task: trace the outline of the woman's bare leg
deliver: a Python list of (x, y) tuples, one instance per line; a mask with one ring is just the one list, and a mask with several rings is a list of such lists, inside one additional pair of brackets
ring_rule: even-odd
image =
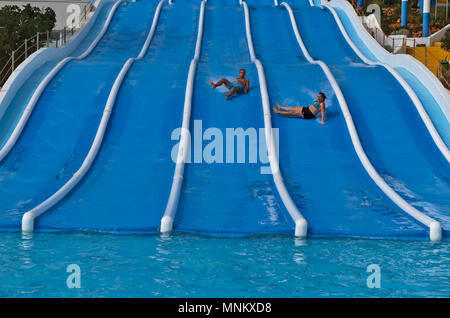
[(281, 106), (277, 101), (276, 104), (278, 106), (279, 110), (292, 111), (294, 111), (295, 110), (300, 112), (301, 113), (303, 108), (302, 106), (294, 107), (287, 107)]
[(227, 79), (223, 78), (221, 79), (217, 82), (215, 83), (211, 80), (209, 81), (211, 82), (209, 82), (213, 89), (214, 88), (215, 88), (224, 84), (228, 87), (229, 87), (230, 83)]
[(299, 111), (301, 112), (303, 108), (304, 107), (301, 106), (297, 107), (280, 107), (280, 110), (291, 111)]
[(276, 107), (273, 107), (273, 109), (275, 113), (287, 116), (298, 116), (302, 118), (303, 118), (303, 114), (297, 110), (293, 111), (289, 111), (277, 110)]

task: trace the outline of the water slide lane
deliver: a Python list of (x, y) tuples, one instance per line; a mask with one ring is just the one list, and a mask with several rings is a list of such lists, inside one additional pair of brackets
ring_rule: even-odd
[(185, 83), (191, 59), (194, 53), (200, 4), (186, 4), (177, 2), (170, 6), (166, 2), (160, 14), (156, 30), (145, 57), (132, 65), (120, 89), (109, 125), (98, 156), (88, 173), (76, 188), (56, 206), (36, 220), (37, 229), (120, 231), (135, 231), (156, 232), (169, 194), (175, 164), (171, 158), (171, 151), (176, 142), (171, 140), (172, 131), (179, 127), (182, 118)]
[[(443, 156), (438, 150), (410, 98), (398, 82), (384, 67), (361, 64), (356, 54), (351, 49), (340, 32), (330, 11), (314, 7), (309, 8), (301, 7), (295, 13), (300, 33), (310, 53), (314, 58), (322, 60), (329, 65), (345, 96), (366, 153), (380, 174), (390, 186), (408, 202), (420, 211), (441, 222), (445, 237), (450, 229), (450, 167)], [(323, 37), (317, 37), (317, 25), (323, 26)]]
[(70, 61), (53, 79), (45, 89), (16, 145), (2, 163), (0, 167), (0, 227), (18, 229), (22, 215), (26, 211), (41, 202), (65, 183), (80, 166), (91, 144), (111, 87), (123, 64), (129, 57), (137, 55), (145, 39), (155, 7), (152, 1), (141, 1), (134, 3), (124, 3), (120, 5), (107, 32), (89, 56), (79, 61)]
[[(328, 80), (319, 65), (309, 64), (303, 55), (292, 30), (291, 22), (284, 7), (275, 8), (271, 7), (250, 6), (250, 14), (256, 54), (264, 65), (272, 106), (278, 101), (283, 106), (309, 105), (316, 99), (318, 91), (323, 91), (327, 96), (327, 121), (325, 126), (321, 126), (318, 120), (302, 120), (273, 114), (272, 121), (274, 127), (279, 129), (280, 141), (280, 164), (287, 186), (299, 209), (308, 221), (308, 236), (356, 236), (387, 237), (426, 237), (426, 230), (420, 225), (406, 217), (381, 191), (369, 177), (359, 161), (353, 148), (338, 101)], [(275, 46), (272, 39), (278, 39)]]
[[(226, 160), (226, 150), (223, 154), (210, 152), (209, 144), (222, 141), (225, 149), (227, 128), (234, 129), (240, 128), (258, 131), (264, 127), (263, 116), (257, 71), (250, 60), (245, 31), (245, 22), (243, 9), (238, 6), (238, 1), (208, 1), (205, 17), (205, 24), (201, 57), (196, 76), (191, 121), (191, 132), (193, 139), (202, 137), (196, 130), (205, 134), (212, 133), (211, 140), (204, 140), (202, 149), (207, 153), (217, 154), (216, 158)], [(202, 162), (187, 163), (179, 206), (174, 223), (174, 230), (179, 231), (208, 233), (219, 235), (240, 235), (260, 233), (285, 233), (292, 234), (294, 230), (294, 223), (280, 202), (270, 174), (260, 174), (261, 167), (269, 164), (259, 160), (255, 163), (250, 163), (248, 149), (248, 137), (244, 163), (237, 163), (238, 143), (234, 137), (234, 163), (207, 163), (209, 156), (197, 159)], [(224, 93), (228, 90), (220, 86), (213, 90), (209, 84), (210, 79), (216, 81), (223, 77), (231, 79), (237, 76), (240, 68), (246, 69), (251, 88), (248, 94), (243, 94), (230, 100), (225, 100)], [(195, 141), (190, 152), (195, 153)], [(259, 143), (265, 143), (265, 139), (258, 138)], [(192, 153), (192, 162), (195, 159)]]
[[(37, 87), (44, 78), (55, 66), (60, 60), (51, 60), (41, 65), (22, 85), (8, 106), (4, 114), (0, 119), (0, 149), (4, 144), (14, 129), (30, 99)], [(100, 33), (115, 2), (112, 1), (104, 5), (101, 9), (89, 32), (77, 48), (72, 52), (71, 56), (78, 56), (85, 52), (90, 45)]]

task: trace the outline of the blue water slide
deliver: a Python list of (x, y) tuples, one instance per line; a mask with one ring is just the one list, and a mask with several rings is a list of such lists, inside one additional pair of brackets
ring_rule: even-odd
[[(278, 102), (284, 106), (301, 106), (310, 105), (317, 97), (318, 92), (322, 91), (327, 95), (326, 126), (319, 125), (319, 120), (302, 120), (273, 115), (273, 126), (279, 129), (280, 143), (280, 164), (289, 190), (300, 210), (308, 221), (308, 235), (313, 236), (405, 237), (426, 237), (426, 229), (403, 214), (399, 207), (389, 200), (368, 175), (359, 161), (354, 149), (333, 87), (319, 65), (309, 63), (303, 54), (292, 31), (291, 23), (284, 8), (254, 5), (249, 7), (256, 52), (264, 66), (268, 82), (268, 88), (272, 104)], [(278, 40), (274, 46), (274, 38)]]
[[(248, 134), (245, 138), (246, 143), (256, 140), (260, 143), (265, 143), (265, 138), (259, 135), (260, 130), (264, 130), (264, 120), (257, 69), (251, 62), (247, 43), (244, 12), (237, 1), (208, 1), (205, 17), (203, 44), (196, 76), (190, 127), (193, 141), (191, 149), (191, 162), (186, 164), (183, 186), (177, 213), (174, 222), (174, 230), (181, 231), (233, 236), (262, 233), (286, 233), (293, 234), (295, 225), (280, 199), (270, 174), (264, 174), (269, 166), (267, 161), (252, 158), (247, 147), (240, 147), (238, 139), (232, 134), (240, 129)], [(215, 82), (224, 77), (230, 80), (237, 77), (241, 68), (246, 70), (250, 83), (250, 92), (225, 100), (225, 94), (228, 90), (223, 86), (212, 89), (209, 83), (210, 79)], [(227, 151), (215, 153), (210, 149), (215, 144), (230, 144)]]
[(0, 186), (0, 227), (18, 230), (23, 213), (41, 202), (63, 185), (82, 163), (91, 144), (106, 101), (112, 85), (125, 60), (136, 55), (146, 37), (155, 6), (152, 1), (141, 1), (134, 3), (123, 2), (119, 5), (106, 32), (90, 54), (81, 60), (71, 60), (56, 74), (46, 87), (38, 100), (30, 117), (20, 137), (14, 147), (1, 163), (0, 168), (1, 181)]
[[(274, 233), (297, 234), (298, 217), (308, 222), (308, 235), (407, 238), (424, 239), (433, 218), (442, 223), (446, 237), (449, 229), (449, 166), (419, 114), (415, 100), (388, 68), (370, 63), (345, 37), (330, 10), (310, 6), (310, 1), (287, 1), (294, 6), (293, 16), (277, 1), (247, 1), (232, 0), (188, 1), (143, 1), (120, 3), (102, 39), (86, 57), (66, 63), (45, 87), (18, 141), (0, 164), (0, 228), (18, 230), (23, 214), (37, 216), (35, 227), (39, 230), (86, 230), (128, 232), (157, 232), (168, 207), (173, 207), (173, 231), (232, 236)], [(285, 106), (309, 105), (320, 90), (327, 95), (326, 126), (319, 125), (318, 121), (271, 116), (270, 108), (276, 101)], [(208, 82), (237, 77), (240, 69), (245, 69), (250, 80), (250, 91), (225, 100), (226, 86), (212, 88)], [(189, 159), (179, 171), (180, 127), (187, 121), (190, 137)], [(278, 130), (278, 159), (270, 146), (273, 136), (267, 134), (272, 127)], [(47, 64), (35, 80), (42, 80), (53, 64)], [(427, 226), (415, 216), (415, 210), (427, 220)], [(7, 137), (17, 117), (3, 131)], [(177, 192), (175, 205), (170, 204), (174, 188)], [(95, 31), (84, 41), (94, 41)], [(83, 42), (85, 50), (91, 44)]]
[(99, 153), (93, 164), (81, 182), (61, 201), (36, 220), (36, 229), (113, 231), (128, 232), (157, 232), (170, 190), (174, 166), (171, 156), (172, 148), (176, 145), (176, 141), (171, 139), (172, 134), (180, 126), (183, 115), (183, 103), (186, 79), (191, 58), (194, 54), (195, 42), (197, 31), (200, 2), (174, 2), (171, 6), (166, 2), (160, 13), (156, 29), (145, 56), (141, 60), (135, 61), (120, 86), (110, 121)]
[[(444, 238), (450, 229), (450, 166), (432, 138), (417, 110), (411, 97), (397, 79), (384, 66), (369, 65), (362, 61), (343, 36), (330, 10), (313, 7), (299, 7), (295, 12), (299, 30), (310, 53), (314, 58), (323, 60), (330, 68), (341, 88), (353, 117), (364, 148), (373, 164), (385, 181), (413, 207), (442, 223)], [(317, 25), (321, 26), (320, 37), (317, 30)]]

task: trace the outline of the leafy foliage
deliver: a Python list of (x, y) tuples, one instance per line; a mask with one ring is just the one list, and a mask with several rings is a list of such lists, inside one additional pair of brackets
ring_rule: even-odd
[(448, 30), (447, 30), (445, 34), (443, 39), (442, 40), (442, 48), (443, 48), (448, 51), (450, 51), (450, 29)]
[(31, 37), (38, 32), (42, 32), (51, 31), (55, 25), (56, 21), (56, 14), (50, 7), (42, 10), (27, 3), (22, 9), (15, 5), (10, 6), (6, 6), (0, 9), (0, 66), (4, 64), (10, 56), (11, 52), (23, 43), (26, 39)]

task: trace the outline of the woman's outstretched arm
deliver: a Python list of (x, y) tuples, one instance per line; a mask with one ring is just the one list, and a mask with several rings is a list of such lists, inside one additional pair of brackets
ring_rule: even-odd
[(320, 104), (321, 116), (321, 120), (320, 124), (322, 125), (326, 124), (324, 123), (325, 115), (325, 104), (323, 102)]

